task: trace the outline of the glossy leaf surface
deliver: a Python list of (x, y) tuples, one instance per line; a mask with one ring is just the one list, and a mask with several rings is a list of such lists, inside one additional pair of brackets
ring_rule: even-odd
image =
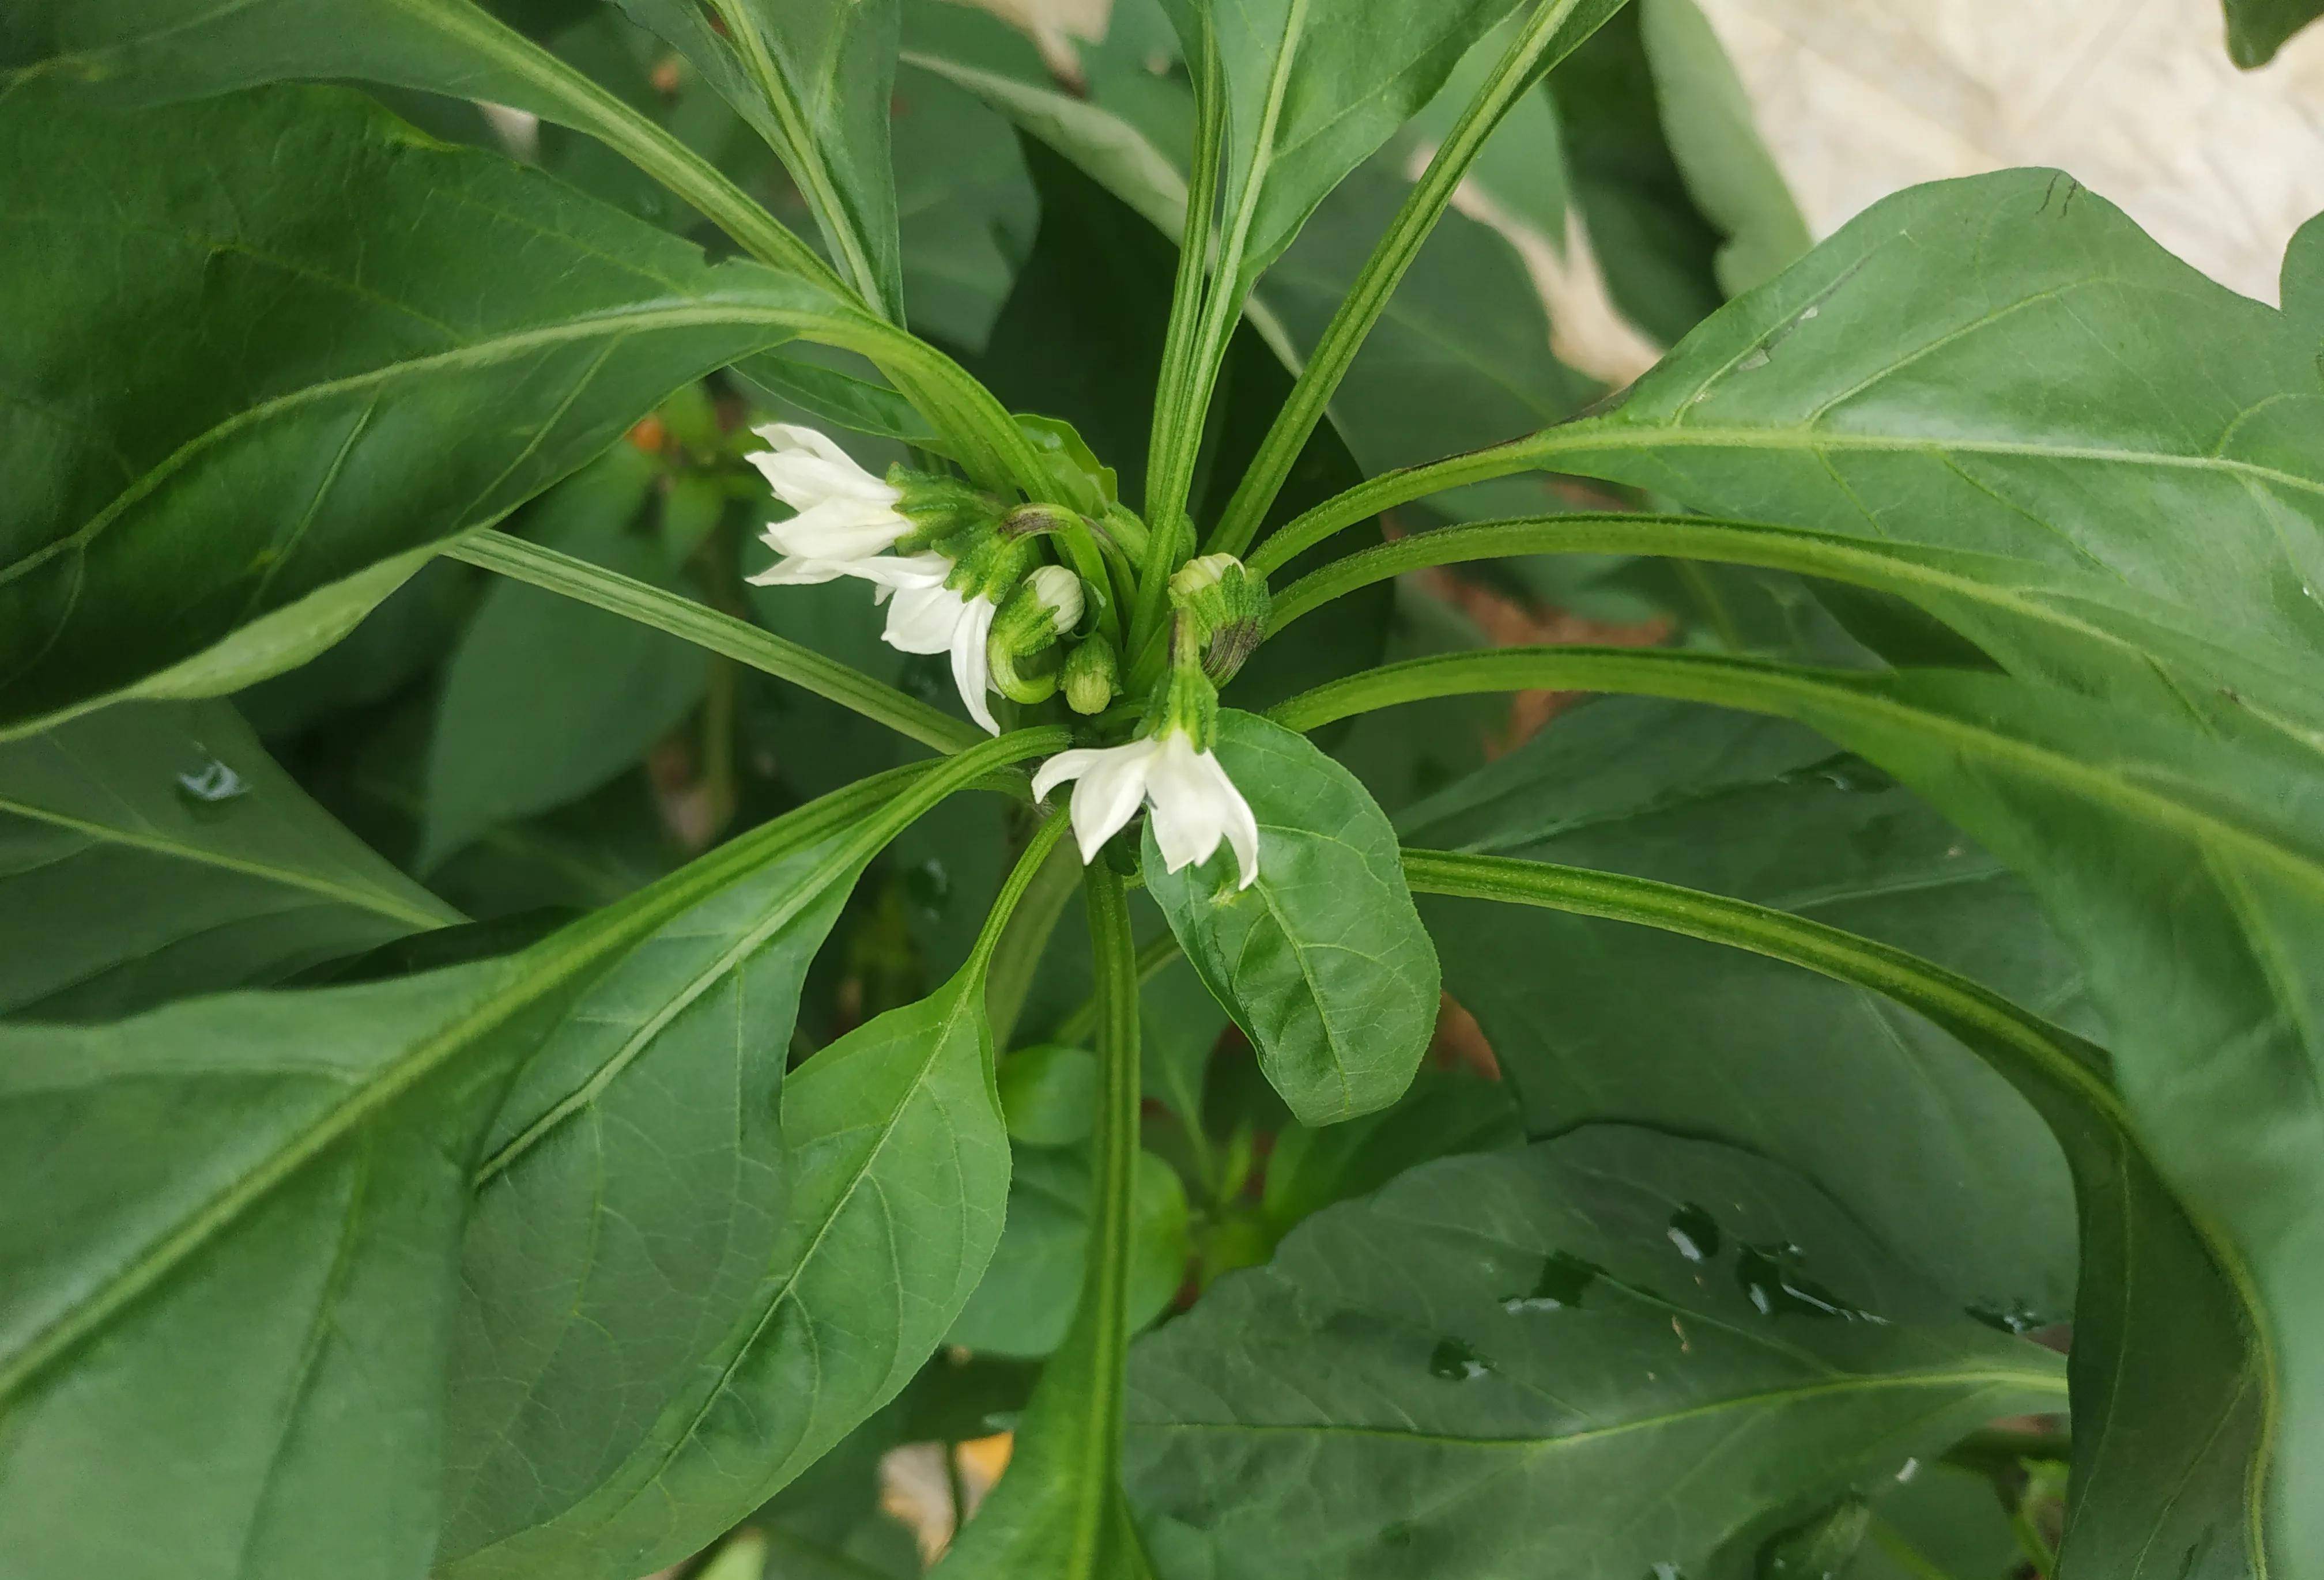
[(1187, 1318), (1139, 1344), (1133, 1357), (1129, 1479), (1163, 1575), (1482, 1575), (1530, 1571), (1551, 1554), (1560, 1575), (1632, 1580), (1660, 1564), (1693, 1573), (1714, 1548), (1786, 1503), (1877, 1474), (1997, 1413), (2053, 1405), (2062, 1384), (2055, 1356), (1971, 1323), (1796, 1176), (1738, 1151), (1619, 1126), (1596, 1126), (1518, 1153), (1441, 1162), (1406, 1174), (1375, 1198), (1328, 1209), (1292, 1234), (1268, 1267), (1229, 1277)]
[[(499, 158), (433, 145), (354, 95), (283, 87), (185, 107), (124, 115), (25, 93), (0, 106), (19, 155), (0, 176), (1, 271), (21, 325), (0, 356), (0, 386), (11, 399), (0, 437), (15, 478), (0, 543), (0, 730), (23, 728), (138, 689), (225, 690), (309, 656), (393, 587), (392, 579), (300, 650), (270, 653), (255, 672), (172, 674), (259, 625), (308, 622), (353, 579), (495, 519), (595, 454), (671, 389), (724, 362), (788, 337), (782, 321), (815, 307), (812, 289), (744, 264), (709, 269), (692, 248)], [(104, 364), (136, 370), (134, 379), (93, 380)], [(170, 161), (146, 157), (158, 142), (179, 150)]]
[(282, 981), (305, 969), (458, 920), (457, 913), (396, 871), (326, 813), (273, 761), (227, 703), (123, 705), (0, 747), (0, 1013), (44, 1019), (111, 1019), (183, 996)]

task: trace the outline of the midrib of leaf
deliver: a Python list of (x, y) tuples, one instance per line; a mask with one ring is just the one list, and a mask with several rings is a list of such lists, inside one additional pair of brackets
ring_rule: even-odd
[(339, 883), (314, 873), (264, 863), (73, 816), (0, 795), (0, 811), (81, 833), (97, 841), (129, 847), (193, 864), (254, 877), (287, 888), (297, 889), (387, 918), (431, 930), (461, 919), (449, 906), (429, 907), (404, 904), (387, 895)]
[[(327, 1110), (60, 1316), (0, 1371), (1, 1401), (335, 1144), (531, 1004), (569, 984), (605, 955), (628, 945), (759, 864), (759, 848), (746, 838), (650, 889), (629, 905), (572, 928), (568, 938), (540, 946), (528, 970), (510, 972), (511, 980)], [(1055, 749), (1065, 743), (1062, 729), (1019, 730), (935, 764), (906, 799), (924, 808), (987, 769)]]
[(1545, 1456), (1645, 1431), (1661, 1429), (1730, 1412), (1809, 1402), (1823, 1397), (1935, 1389), (1999, 1388), (2022, 1389), (2062, 1398), (2068, 1390), (2065, 1377), (2052, 1368), (1988, 1366), (1978, 1368), (1948, 1368), (1822, 1380), (1743, 1395), (1600, 1427), (1548, 1437), (1459, 1437), (1406, 1428), (1340, 1422), (1264, 1423), (1168, 1421), (1138, 1423), (1139, 1432), (1194, 1432), (1370, 1438), (1475, 1450), (1517, 1450)]
[(451, 370), (489, 366), (543, 348), (585, 342), (598, 336), (622, 337), (644, 330), (727, 324), (795, 328), (821, 316), (799, 310), (706, 302), (697, 304), (633, 308), (493, 336), (444, 352), (403, 360), (341, 379), (308, 385), (245, 408), (189, 440), (159, 464), (145, 472), (80, 528), (45, 545), (0, 570), (1, 587), (53, 558), (86, 547), (115, 520), (211, 447), (284, 412), (343, 394), (384, 386), (405, 378)]

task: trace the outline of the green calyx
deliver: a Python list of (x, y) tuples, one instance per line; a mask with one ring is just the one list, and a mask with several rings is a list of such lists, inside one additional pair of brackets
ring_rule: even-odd
[(1113, 643), (1102, 633), (1094, 633), (1074, 648), (1063, 663), (1062, 687), (1068, 704), (1075, 712), (1091, 717), (1105, 711), (1120, 690), (1120, 656)]
[(1264, 639), (1271, 603), (1265, 582), (1231, 556), (1214, 553), (1188, 561), (1170, 578), (1169, 593), (1176, 621), (1173, 652), (1180, 640), (1190, 640), (1201, 657), (1202, 666), (1213, 684), (1222, 684), (1235, 675)]
[(994, 684), (1011, 700), (1027, 704), (1045, 701), (1057, 691), (1062, 656), (1058, 643), (1080, 623), (1086, 604), (1080, 579), (1066, 567), (1051, 565), (1038, 567), (1024, 577), (1000, 605), (988, 644), (988, 658)]

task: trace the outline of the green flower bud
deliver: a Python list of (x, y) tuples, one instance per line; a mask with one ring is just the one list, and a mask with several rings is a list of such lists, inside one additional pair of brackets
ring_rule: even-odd
[(997, 611), (988, 643), (988, 657), (994, 685), (1012, 700), (1028, 703), (1045, 700), (1057, 690), (1060, 655), (1055, 650), (1059, 640), (1080, 622), (1084, 610), (1084, 593), (1079, 577), (1066, 567), (1052, 565), (1038, 567), (1019, 583)]
[(1120, 658), (1112, 642), (1100, 632), (1084, 640), (1064, 660), (1063, 688), (1069, 706), (1077, 713), (1094, 716), (1111, 704), (1119, 689)]
[(1204, 668), (1215, 684), (1222, 684), (1237, 673), (1264, 638), (1271, 602), (1263, 579), (1251, 574), (1233, 556), (1214, 554), (1190, 560), (1173, 575), (1169, 586), (1171, 601), (1179, 620), (1179, 638), (1201, 653)]

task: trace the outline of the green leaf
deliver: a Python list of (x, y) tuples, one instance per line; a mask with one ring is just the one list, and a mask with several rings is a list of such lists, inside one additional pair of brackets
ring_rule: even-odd
[(1260, 875), (1249, 888), (1240, 888), (1236, 859), (1222, 848), (1208, 863), (1167, 874), (1149, 831), (1143, 859), (1148, 886), (1204, 983), (1250, 1037), (1268, 1078), (1303, 1123), (1319, 1126), (1387, 1107), (1407, 1087), (1434, 1031), (1439, 993), (1437, 960), (1402, 878), (1393, 829), (1352, 775), (1289, 730), (1251, 715), (1226, 710), (1221, 716), (1216, 755), (1258, 819)]
[(910, 786), (825, 860), (827, 869), (853, 870), (915, 813), (990, 769), (1062, 743), (1062, 732), (1026, 731), (753, 832), (519, 955), (374, 986), (202, 999), (101, 1030), (0, 1030), (0, 1188), (53, 1209), (14, 1219), (0, 1244), (8, 1301), (0, 1309), (0, 1519), (26, 1580), (79, 1575), (142, 1560), (158, 1539), (178, 1574), (249, 1580), (334, 1573), (402, 1580), (426, 1567), (437, 1541), (443, 1382), (473, 1169), (512, 1072), (598, 984), (633, 969), (652, 976), (652, 958), (807, 826), (848, 824), (907, 779)]
[(1331, 1204), (1370, 1193), (1407, 1170), (1443, 1157), (1498, 1150), (1524, 1140), (1514, 1099), (1508, 1087), (1467, 1074), (1424, 1069), (1396, 1106), (1320, 1130), (1294, 1124), (1278, 1132), (1267, 1159), (1261, 1208), (1269, 1226), (1277, 1236)]
[(2263, 66), (2272, 60), (2282, 45), (2324, 13), (2324, 6), (2316, 0), (2224, 0), (2228, 29), (2228, 48), (2236, 65), (2248, 69)]
[(1130, 1327), (1132, 1241), (1141, 1164), (1139, 995), (1126, 896), (1120, 878), (1101, 864), (1088, 870), (1085, 886), (1099, 1005), (1097, 1049), (1103, 1070), (1093, 1138), (1092, 1238), (1098, 1253), (1087, 1258), (1070, 1330), (1045, 1366), (1017, 1428), (1010, 1465), (971, 1522), (958, 1533), (934, 1573), (947, 1580), (1014, 1580), (1037, 1574), (1046, 1580), (1149, 1580), (1151, 1571), (1121, 1489), (1124, 1366)]
[(1694, 0), (1638, 0), (1638, 23), (1671, 151), (1698, 207), (1725, 236), (1713, 265), (1720, 287), (1729, 297), (1738, 296), (1774, 276), (1809, 251), (1812, 238), (1780, 170), (1759, 135), (1750, 101), (1718, 36)]
[(1204, 58), (1205, 33), (1213, 34), (1222, 70), (1227, 128), (1221, 192), (1231, 289), (1239, 297), (1288, 245), (1323, 198), (1432, 98), (1463, 55), (1485, 32), (1517, 8), (1517, 0), (1449, 0), (1418, 8), (1386, 0), (1326, 5), (1314, 0), (1261, 0), (1231, 5), (1213, 0), (1164, 0), (1190, 61)]
[[(1015, 1150), (1005, 1228), (982, 1281), (946, 1337), (946, 1342), (985, 1354), (1013, 1357), (1040, 1357), (1055, 1350), (1066, 1335), (1086, 1267), (1094, 1177), (1088, 1148), (1019, 1147)], [(1128, 1243), (1130, 1262), (1124, 1319), (1132, 1334), (1160, 1317), (1184, 1280), (1188, 1252), (1188, 1205), (1178, 1175), (1163, 1159), (1142, 1151), (1137, 1165)], [(1096, 1094), (1093, 1085), (1084, 1089), (1084, 1124)], [(1023, 1055), (1004, 1061), (1004, 1072)]]
[(1524, 1151), (1440, 1162), (1406, 1174), (1375, 1198), (1331, 1208), (1293, 1233), (1268, 1267), (1223, 1279), (1190, 1315), (1141, 1343), (1133, 1356), (1129, 1478), (1160, 1566), (1170, 1575), (1482, 1576), (1538, 1571), (1546, 1553), (1574, 1580), (1635, 1580), (1660, 1565), (1690, 1574), (1721, 1543), (1861, 1477), (1886, 1474), (2001, 1412), (2056, 1408), (2063, 1385), (2057, 1357), (1965, 1318), (1819, 1191), (1776, 1166), (1730, 1148), (1601, 1125)]
[[(597, 453), (665, 394), (720, 363), (778, 342), (829, 305), (813, 289), (743, 263), (708, 269), (693, 248), (498, 158), (430, 144), (354, 95), (284, 87), (174, 109), (116, 115), (23, 94), (0, 106), (16, 156), (0, 174), (0, 275), (21, 326), (0, 351), (0, 441), (17, 481), (0, 522), (0, 730), (20, 731), (120, 695), (229, 690), (334, 640), (446, 539), (499, 517)], [(263, 663), (217, 644), (266, 638)], [(281, 640), (283, 623), (322, 626), (297, 643)], [(171, 161), (148, 157), (158, 142), (181, 151)]]
[(1683, 343), (1612, 412), (1518, 445), (1526, 464), (1627, 481), (1720, 514), (1887, 541), (1969, 549), (2098, 574), (2301, 652), (2324, 642), (2324, 467), (2312, 437), (2324, 418), (2313, 336), (2292, 331), (2281, 313), (2218, 287), (2155, 245), (2117, 210), (2061, 174), (2023, 170), (1915, 188), (1878, 204), (1776, 280), (1723, 311)]
[[(2006, 1082), (1949, 1034), (1870, 988), (1837, 983), (1741, 951), (1639, 928), (1537, 911), (1424, 900), (1452, 994), (1477, 1016), (1536, 1137), (1608, 1119), (1728, 1142), (1786, 1165), (1846, 1203), (1868, 1229), (1940, 1284), (1959, 1306), (2061, 1320), (2070, 1314), (2076, 1268), (2075, 1199), (2064, 1161), (2039, 1116)], [(2089, 1027), (2077, 966), (2022, 882), (1887, 776), (1789, 722), (1642, 699), (1609, 699), (1589, 705), (1407, 815), (1399, 827), (1407, 843), (1632, 874), (1789, 909), (1952, 967), (2051, 1017)]]
[[(453, 650), (444, 673), (428, 765), (425, 818), (418, 865), (424, 872), (495, 826), (575, 802), (632, 766), (696, 707), (707, 680), (709, 660), (700, 648), (642, 624), (514, 581), (500, 581), (489, 591)], [(632, 528), (653, 480), (650, 465), (625, 445), (544, 497), (528, 525), (542, 547), (648, 583), (667, 583), (669, 575), (662, 546)]]
[(823, 285), (838, 283), (818, 257), (708, 161), (636, 108), (468, 0), (252, 0), (222, 6), (205, 0), (112, 0), (97, 6), (72, 0), (26, 0), (11, 10), (9, 37), (0, 41), (0, 94), (46, 98), (91, 89), (112, 106), (143, 106), (197, 98), (284, 79), (360, 79), (524, 110), (595, 137), (718, 224), (757, 257)]
[[(633, 1400), (606, 1399), (600, 1408), (620, 1412), (619, 1429), (576, 1444), (558, 1420), (567, 1393), (548, 1373), (536, 1402), (538, 1442), (562, 1462), (553, 1480), (519, 1453), (494, 1466), (500, 1496), (480, 1502), (447, 1542), (441, 1572), (455, 1580), (549, 1573), (622, 1580), (691, 1554), (783, 1487), (911, 1381), (974, 1290), (999, 1239), (1009, 1182), (1008, 1143), (994, 1087), (982, 986), (999, 922), (992, 922), (960, 971), (933, 996), (876, 1017), (819, 1052), (791, 1078), (781, 1095), (781, 1146), (789, 1173), (788, 1209), (756, 1225), (761, 1247), (718, 1248), (735, 1299), (696, 1318), (697, 1343), (683, 1355), (631, 1287), (599, 1291), (600, 1310), (622, 1321), (633, 1364), (650, 1382)], [(1022, 731), (952, 762), (1055, 748), (1061, 731)], [(586, 1362), (590, 1324), (579, 1323), (567, 1336), (575, 1352), (555, 1357), (599, 1390), (603, 1376)], [(567, 1266), (594, 1273), (586, 1236), (568, 1241)], [(1030, 870), (1021, 864), (993, 914), (1004, 921)], [(658, 1292), (661, 1276), (650, 1258), (635, 1263), (647, 1292)], [(666, 1199), (684, 1226), (689, 1193), (679, 1188)], [(512, 1214), (509, 1230), (528, 1232), (538, 1212)], [(499, 1346), (480, 1342), (468, 1352), (486, 1364)], [(510, 1270), (520, 1291), (531, 1281), (522, 1267)], [(1046, 857), (1055, 832), (1031, 849)], [(646, 1092), (645, 1103), (684, 1099)]]
[(458, 914), (400, 874), (314, 803), (265, 752), (229, 704), (124, 705), (0, 748), (0, 1013), (49, 1020), (113, 1019), (174, 998), (284, 980), (309, 967), (459, 920)]
[(890, 111), (899, 38), (898, 0), (619, 0), (623, 11), (679, 48), (718, 91), (776, 149), (844, 274), (868, 304), (899, 323), (903, 306), (896, 196), (890, 152)]

